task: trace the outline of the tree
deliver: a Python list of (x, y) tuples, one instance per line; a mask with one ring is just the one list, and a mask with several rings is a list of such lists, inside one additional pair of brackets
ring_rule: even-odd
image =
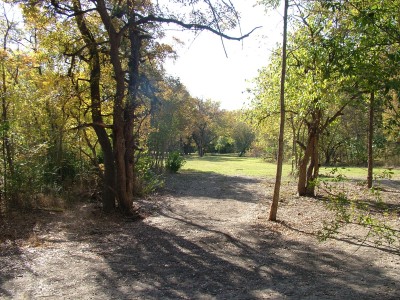
[[(238, 19), (236, 11), (230, 2), (220, 1), (217, 5), (207, 1), (205, 8), (199, 0), (181, 4), (189, 4), (191, 8), (190, 17), (185, 19), (180, 15), (167, 14), (158, 2), (154, 4), (150, 1), (137, 2), (129, 0), (124, 2), (100, 0), (92, 1), (73, 1), (44, 1), (40, 2), (22, 1), (39, 15), (53, 14), (53, 20), (60, 23), (74, 18), (78, 30), (83, 40), (83, 44), (78, 41), (66, 54), (70, 59), (71, 66), (68, 70), (77, 70), (73, 65), (80, 60), (86, 62), (90, 72), (87, 77), (90, 89), (92, 124), (85, 124), (95, 130), (104, 156), (104, 175), (105, 187), (103, 193), (103, 208), (107, 211), (112, 209), (116, 200), (121, 211), (130, 214), (136, 214), (133, 208), (133, 196), (135, 188), (135, 151), (140, 149), (140, 127), (144, 118), (148, 115), (143, 100), (149, 98), (146, 78), (144, 70), (144, 62), (151, 60), (157, 62), (151, 54), (156, 44), (151, 40), (160, 36), (162, 32), (160, 24), (173, 24), (191, 30), (207, 30), (228, 39), (239, 40), (247, 37), (250, 33), (237, 38), (230, 37), (222, 32), (236, 26)], [(108, 125), (104, 119), (101, 82), (105, 74), (102, 63), (112, 66), (114, 94), (110, 95), (112, 99), (112, 119)]]
[(270, 210), (269, 219), (271, 221), (276, 221), (277, 212), (279, 200), (281, 182), (283, 161), (284, 143), (285, 117), (285, 87), (286, 73), (287, 53), (286, 55), (287, 37), (288, 11), (289, 1), (285, 0), (284, 5), (284, 14), (283, 18), (284, 22), (283, 29), (282, 56), (281, 82), (280, 83), (280, 121), (278, 145), (277, 170), (276, 174), (276, 178), (273, 197)]
[(374, 111), (383, 105), (383, 101), (376, 101), (375, 97), (380, 91), (385, 94), (394, 86), (398, 87), (397, 78), (393, 78), (392, 74), (396, 74), (397, 70), (393, 66), (393, 52), (396, 53), (396, 45), (399, 40), (394, 33), (399, 33), (399, 29), (398, 24), (393, 17), (393, 1), (390, 3), (384, 2), (371, 1), (371, 3), (361, 5), (355, 1), (350, 1), (337, 7), (344, 8), (352, 18), (355, 24), (354, 29), (354, 39), (357, 43), (357, 47), (354, 49), (356, 59), (352, 62), (354, 66), (351, 72), (357, 78), (359, 87), (364, 93), (369, 95), (368, 105), (368, 140), (367, 144), (368, 154), (368, 167), (367, 184), (368, 188), (372, 188), (373, 174), (373, 162), (374, 158), (373, 151)]
[(184, 144), (185, 140), (191, 135), (194, 122), (192, 117), (195, 107), (195, 99), (192, 98), (184, 85), (176, 78), (164, 78), (164, 80), (160, 80), (159, 84), (156, 88), (160, 91), (157, 94), (157, 100), (153, 106), (150, 118), (151, 127), (148, 140), (148, 148), (150, 153), (153, 158), (153, 162), (156, 169), (161, 169), (164, 163), (165, 155), (172, 151), (183, 152)]
[(242, 121), (243, 122), (236, 122), (232, 130), (232, 132), (231, 136), (234, 142), (236, 151), (240, 157), (244, 156), (244, 155), (250, 148), (255, 138), (255, 135), (252, 128), (246, 123)]
[(12, 90), (17, 86), (19, 78), (18, 79), (20, 64), (19, 66), (18, 58), (14, 53), (10, 46), (10, 40), (17, 38), (16, 42), (18, 42), (16, 22), (12, 21), (7, 14), (6, 8), (3, 4), (0, 8), (3, 14), (0, 22), (2, 47), (0, 51), (1, 87), (1, 122), (2, 144), (2, 148), (3, 164), (2, 168), (3, 178), (3, 196), (6, 202), (8, 201), (8, 185), (9, 187), (8, 179), (12, 178), (14, 174), (14, 169), (12, 143), (10, 133), (11, 129), (10, 114), (11, 100), (13, 92)]
[(206, 149), (218, 136), (216, 128), (218, 125), (217, 121), (219, 117), (221, 112), (219, 109), (219, 103), (208, 100), (204, 101), (200, 99), (197, 99), (195, 108), (194, 117), (195, 121), (192, 133), (193, 140), (195, 141), (198, 151), (198, 156), (203, 157)]

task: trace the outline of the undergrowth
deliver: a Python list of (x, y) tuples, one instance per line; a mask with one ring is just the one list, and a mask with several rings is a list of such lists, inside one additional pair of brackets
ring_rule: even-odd
[[(379, 183), (374, 187), (367, 190), (367, 194), (363, 197), (351, 196), (344, 183), (347, 179), (345, 175), (338, 173), (338, 169), (333, 169), (330, 174), (334, 179), (330, 182), (322, 181), (317, 184), (328, 194), (327, 208), (335, 214), (333, 220), (328, 221), (324, 221), (322, 230), (318, 231), (318, 240), (325, 241), (339, 234), (341, 230), (348, 225), (356, 225), (364, 227), (369, 230), (363, 240), (364, 242), (368, 240), (378, 245), (386, 244), (393, 246), (400, 241), (400, 231), (387, 224), (391, 216), (396, 216), (398, 212), (393, 210), (384, 202), (380, 184)], [(374, 176), (376, 180), (383, 179), (391, 179), (391, 174), (390, 170)], [(336, 182), (335, 186), (330, 183)]]

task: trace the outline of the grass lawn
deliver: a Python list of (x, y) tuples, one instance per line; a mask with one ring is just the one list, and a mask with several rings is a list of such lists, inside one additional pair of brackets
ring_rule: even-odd
[[(213, 172), (225, 175), (239, 175), (259, 177), (275, 177), (276, 173), (276, 164), (268, 163), (259, 158), (247, 157), (240, 157), (232, 155), (208, 155), (200, 158), (200, 157), (194, 155), (192, 156), (186, 156), (187, 161), (182, 170), (194, 170), (206, 172)], [(285, 177), (289, 175), (291, 169), (290, 165), (284, 165), (283, 170), (283, 176)]]
[[(239, 175), (259, 177), (275, 177), (276, 173), (276, 165), (272, 163), (266, 163), (262, 158), (244, 157), (240, 157), (232, 155), (207, 155), (201, 158), (195, 155), (185, 157), (187, 161), (182, 170), (193, 170), (205, 172), (213, 172), (225, 175)], [(367, 167), (345, 167), (347, 168), (338, 167), (334, 175), (329, 173), (335, 168), (329, 167), (320, 167), (320, 174), (334, 176), (341, 174), (348, 178), (359, 179), (366, 179), (367, 175)], [(292, 167), (288, 164), (283, 165), (283, 177), (288, 179)], [(396, 180), (400, 180), (400, 169), (392, 169), (392, 179)], [(374, 168), (374, 174), (381, 174), (388, 169), (382, 168)]]

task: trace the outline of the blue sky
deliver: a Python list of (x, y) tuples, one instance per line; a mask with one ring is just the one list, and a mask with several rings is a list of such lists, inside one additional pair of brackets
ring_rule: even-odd
[[(257, 75), (257, 70), (266, 65), (270, 54), (276, 43), (281, 41), (282, 16), (279, 9), (266, 14), (263, 6), (255, 6), (256, 0), (232, 1), (241, 15), (241, 25), (243, 33), (247, 33), (257, 26), (263, 26), (242, 42), (234, 41), (224, 41), (228, 56), (226, 57), (219, 37), (207, 32), (203, 32), (196, 38), (193, 33), (171, 31), (168, 35), (167, 39), (174, 35), (186, 44), (176, 47), (179, 58), (175, 61), (169, 60), (165, 67), (168, 74), (181, 78), (181, 83), (185, 84), (192, 96), (221, 102), (221, 108), (229, 110), (241, 108), (249, 96), (244, 92), (250, 85), (249, 81)], [(233, 36), (240, 36), (239, 30), (229, 32)]]

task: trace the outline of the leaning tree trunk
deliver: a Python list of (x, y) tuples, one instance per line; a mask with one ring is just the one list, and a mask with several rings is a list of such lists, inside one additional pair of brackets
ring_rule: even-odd
[(90, 85), (91, 95), (91, 111), (94, 128), (102, 150), (104, 158), (104, 166), (103, 189), (102, 199), (103, 209), (106, 212), (110, 212), (115, 206), (115, 170), (112, 147), (108, 135), (104, 126), (101, 110), (100, 83), (100, 63), (97, 49), (96, 54), (92, 55), (91, 66)]
[(373, 132), (374, 112), (374, 103), (375, 97), (374, 92), (371, 92), (370, 96), (369, 113), (369, 118), (368, 139), (368, 169), (367, 182), (367, 186), (368, 188), (372, 188), (373, 180)]
[(309, 129), (309, 135), (306, 147), (305, 148), (304, 155), (300, 163), (299, 169), (298, 190), (298, 194), (301, 196), (315, 196), (315, 180), (318, 176), (319, 167), (318, 156), (318, 150), (319, 134), (317, 126), (312, 126), (314, 127)]
[(344, 103), (336, 112), (332, 117), (328, 118), (322, 123), (322, 110), (317, 110), (312, 113), (312, 119), (311, 123), (308, 123), (308, 138), (306, 146), (302, 145), (304, 151), (304, 155), (300, 162), (299, 167), (298, 194), (301, 196), (308, 196), (315, 197), (315, 181), (318, 177), (319, 173), (319, 138), (329, 125), (342, 115), (344, 110), (350, 102), (356, 98), (359, 94), (354, 94), (349, 101)]
[(98, 138), (104, 157), (104, 162), (103, 191), (102, 198), (103, 210), (107, 212), (111, 211), (115, 206), (115, 168), (112, 145), (106, 131), (102, 116), (101, 107), (100, 79), (101, 75), (101, 67), (97, 43), (93, 35), (87, 25), (83, 14), (79, 13), (81, 10), (80, 1), (74, 1), (73, 4), (74, 10), (76, 14), (75, 18), (80, 32), (90, 52), (90, 59), (89, 63), (90, 71), (90, 78), (91, 110), (92, 119), (93, 123), (93, 127)]
[(319, 136), (318, 132), (314, 135), (312, 145), (313, 143), (313, 147), (310, 159), (310, 163), (307, 169), (307, 174), (306, 195), (309, 196), (315, 196), (315, 185), (316, 187), (315, 181), (318, 177), (319, 171), (319, 153), (318, 149), (319, 145)]

